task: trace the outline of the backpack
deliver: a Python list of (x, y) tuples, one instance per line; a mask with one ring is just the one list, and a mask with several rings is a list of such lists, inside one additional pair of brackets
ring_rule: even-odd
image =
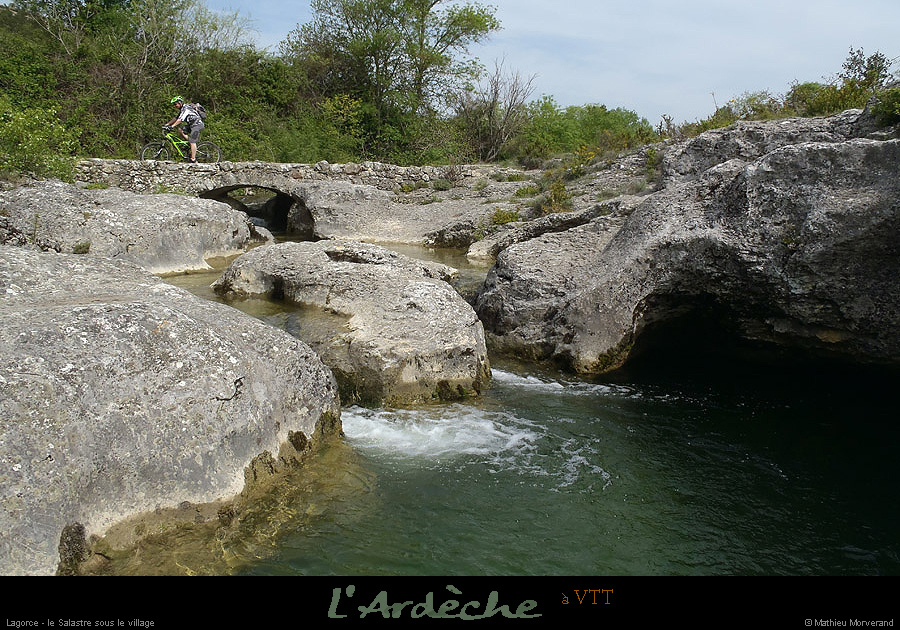
[(190, 106), (199, 116), (203, 122), (207, 117), (207, 110), (199, 103), (194, 103), (190, 105)]

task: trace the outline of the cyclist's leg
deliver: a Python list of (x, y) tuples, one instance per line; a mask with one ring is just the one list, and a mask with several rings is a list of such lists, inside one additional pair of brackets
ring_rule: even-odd
[(202, 121), (194, 124), (190, 130), (190, 134), (188, 139), (190, 144), (190, 158), (192, 162), (196, 162), (197, 152), (197, 145), (201, 133), (205, 126)]

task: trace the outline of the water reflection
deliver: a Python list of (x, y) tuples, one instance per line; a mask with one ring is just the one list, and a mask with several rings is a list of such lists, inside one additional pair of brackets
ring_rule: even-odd
[(161, 532), (143, 538), (135, 549), (111, 549), (101, 545), (106, 561), (93, 572), (104, 575), (229, 575), (248, 571), (277, 555), (282, 540), (320, 529), (320, 523), (340, 522), (352, 527), (354, 522), (368, 520), (379, 510), (375, 476), (361, 465), (358, 455), (345, 444), (337, 442), (324, 446), (299, 469), (286, 474), (276, 487), (248, 501), (235, 520), (227, 524), (217, 519), (204, 522), (187, 522), (168, 526)]

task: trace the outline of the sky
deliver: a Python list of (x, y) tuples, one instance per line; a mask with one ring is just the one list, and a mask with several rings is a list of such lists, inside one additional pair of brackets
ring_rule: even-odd
[[(504, 69), (534, 79), (533, 99), (551, 95), (560, 106), (598, 104), (629, 109), (656, 125), (664, 115), (671, 116), (675, 123), (696, 121), (710, 116), (717, 107), (748, 92), (767, 91), (777, 97), (786, 93), (794, 82), (831, 80), (840, 70), (851, 49), (863, 48), (867, 56), (878, 51), (900, 63), (900, 3), (896, 0), (614, 0), (483, 0), (479, 3), (495, 7), (502, 29), (469, 51), (491, 70), (500, 61)], [(206, 0), (207, 7), (249, 18), (256, 46), (274, 51), (290, 30), (312, 19), (308, 1), (286, 2), (279, 0)]]

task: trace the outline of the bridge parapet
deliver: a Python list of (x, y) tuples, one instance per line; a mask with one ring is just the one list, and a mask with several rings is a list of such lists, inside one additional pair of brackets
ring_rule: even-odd
[(322, 162), (315, 164), (295, 164), (252, 162), (221, 162), (217, 164), (192, 164), (172, 162), (128, 160), (112, 160), (95, 158), (80, 161), (75, 168), (78, 181), (114, 186), (140, 193), (167, 192), (181, 192), (199, 195), (227, 187), (255, 186), (277, 190), (290, 194), (297, 184), (321, 181), (344, 181), (355, 184), (372, 186), (382, 190), (390, 191), (442, 179), (465, 184), (465, 180), (489, 176), (492, 172), (511, 170), (497, 167), (483, 166), (414, 166), (406, 167), (376, 162), (337, 164)]

